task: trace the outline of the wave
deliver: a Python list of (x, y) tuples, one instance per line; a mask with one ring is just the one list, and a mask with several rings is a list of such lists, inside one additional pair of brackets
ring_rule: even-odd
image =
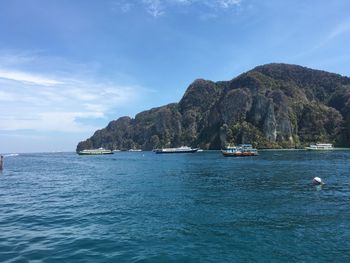
[(14, 154), (5, 154), (4, 157), (14, 157), (20, 155), (16, 153), (12, 153)]

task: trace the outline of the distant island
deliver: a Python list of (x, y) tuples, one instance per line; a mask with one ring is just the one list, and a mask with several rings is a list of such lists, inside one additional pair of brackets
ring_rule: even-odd
[(111, 121), (106, 128), (96, 131), (93, 136), (77, 145), (77, 151), (102, 147), (108, 149), (139, 149), (148, 150), (165, 147), (176, 147), (185, 145), (207, 149), (219, 149), (228, 144), (250, 143), (259, 148), (300, 148), (314, 142), (325, 142), (332, 143), (336, 146), (350, 147), (350, 78), (336, 74), (295, 65), (283, 64), (267, 64), (255, 68), (229, 81), (220, 81), (216, 82), (200, 79), (194, 81), (188, 88), (179, 103), (174, 103), (142, 112), (136, 115), (134, 119), (129, 117), (124, 117)]

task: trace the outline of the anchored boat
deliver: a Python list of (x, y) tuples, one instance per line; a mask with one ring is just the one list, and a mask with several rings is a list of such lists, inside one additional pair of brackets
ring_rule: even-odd
[(227, 149), (221, 150), (222, 154), (226, 157), (241, 157), (254, 156), (258, 155), (257, 149), (253, 148), (251, 144), (241, 144), (238, 146), (229, 146), (225, 148)]
[(308, 147), (306, 147), (306, 150), (322, 150), (320, 151), (327, 150), (334, 150), (334, 148), (332, 144), (324, 143), (315, 143), (317, 144), (312, 144)]
[(79, 155), (98, 155), (113, 154), (113, 151), (102, 148), (98, 148), (100, 149), (89, 149), (83, 150), (78, 152)]
[(182, 147), (174, 148), (168, 148), (156, 149), (153, 151), (157, 154), (175, 153), (194, 153), (198, 151), (198, 148), (193, 148), (186, 146), (180, 146)]

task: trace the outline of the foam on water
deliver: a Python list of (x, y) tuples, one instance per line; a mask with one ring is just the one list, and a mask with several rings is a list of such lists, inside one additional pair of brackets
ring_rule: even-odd
[(12, 154), (8, 154), (2, 155), (5, 157), (14, 157), (20, 155), (16, 153), (10, 153)]

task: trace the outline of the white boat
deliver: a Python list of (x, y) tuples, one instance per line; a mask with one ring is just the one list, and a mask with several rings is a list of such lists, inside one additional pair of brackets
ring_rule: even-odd
[(229, 146), (227, 147), (223, 150), (221, 150), (222, 154), (226, 157), (239, 157), (254, 156), (258, 155), (257, 149), (253, 148), (251, 144), (241, 144), (238, 146)]
[(130, 149), (127, 151), (132, 152), (140, 152), (143, 150), (139, 149)]
[(194, 153), (198, 151), (198, 148), (193, 148), (186, 146), (180, 146), (182, 147), (174, 148), (167, 148), (155, 149), (154, 152), (158, 154), (175, 153)]
[(317, 144), (312, 144), (308, 147), (306, 147), (306, 150), (323, 150), (321, 151), (326, 150), (334, 150), (334, 148), (332, 144), (324, 143), (315, 143)]
[(83, 150), (78, 152), (79, 155), (100, 155), (109, 154), (113, 154), (113, 151), (102, 148), (98, 148), (100, 149), (89, 149)]

